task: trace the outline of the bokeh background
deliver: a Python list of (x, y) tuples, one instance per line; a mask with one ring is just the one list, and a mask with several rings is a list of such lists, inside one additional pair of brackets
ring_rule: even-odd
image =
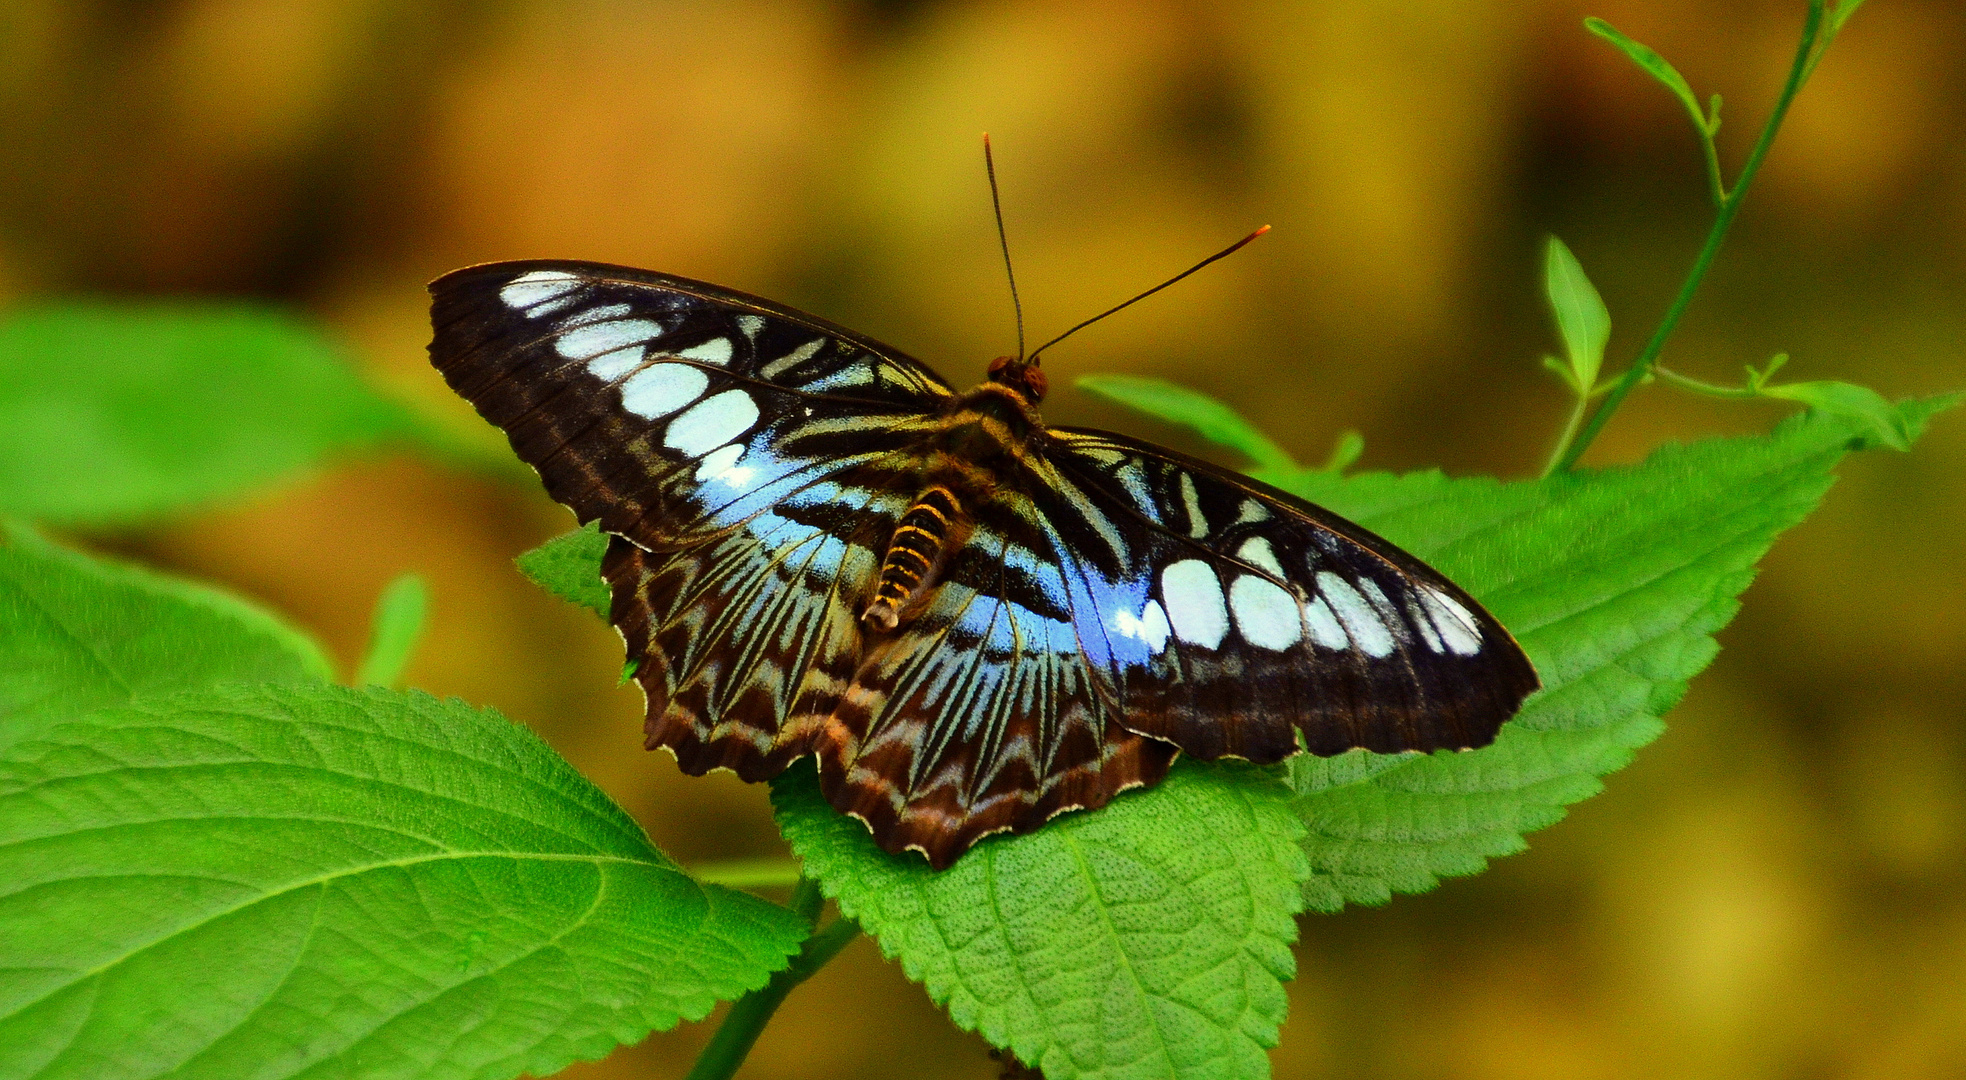
[[(1101, 370), (1170, 376), (1222, 395), (1312, 462), (1347, 428), (1365, 433), (1364, 468), (1533, 475), (1568, 405), (1537, 359), (1555, 346), (1537, 287), (1541, 237), (1563, 235), (1597, 279), (1616, 320), (1612, 357), (1629, 358), (1671, 295), (1709, 220), (1696, 146), (1674, 101), (1578, 24), (1595, 13), (1662, 50), (1701, 91), (1726, 95), (1723, 153), (1736, 164), (1774, 97), (1800, 25), (1801, 0), (1347, 0), (1343, 3), (621, 0), (7, 0), (0, 8), (0, 304), (61, 295), (249, 295), (293, 303), (323, 320), (374, 378), (495, 452), (500, 443), (427, 368), (424, 281), (465, 263), (532, 256), (614, 260), (719, 281), (827, 315), (926, 358), (961, 383), (1014, 344), (977, 137), (992, 132), (1031, 334), (1046, 337), (1266, 222), (1277, 229), (1249, 250), (1049, 353), (1050, 419), (1183, 438), (1070, 389), (1072, 376)], [(1385, 908), (1306, 918), (1276, 1074), (1373, 1078), (1966, 1077), (1966, 421), (1949, 415), (1912, 455), (1862, 454), (1816, 517), (1781, 541), (1666, 736), (1521, 856)], [(498, 707), (544, 734), (685, 861), (780, 853), (761, 786), (680, 776), (670, 758), (640, 751), (639, 695), (613, 686), (621, 656), (611, 631), (523, 583), (508, 560), (569, 523), (533, 486), (467, 469), (387, 456), (351, 462), (246, 500), (87, 541), (254, 593), (320, 635), (345, 666), (361, 654), (374, 595), (397, 572), (420, 570), (435, 586), (434, 631), (409, 673), (413, 684)], [(1789, 378), (1847, 378), (1896, 396), (1966, 387), (1966, 11), (1945, 0), (1873, 0), (1853, 21), (1799, 102), (1718, 268), (1666, 355), (1678, 370), (1724, 382), (1778, 349), (1794, 354)], [(956, 1030), (864, 939), (788, 1002), (743, 1074), (760, 1078), (992, 1077), (981, 1040)], [(1633, 397), (1587, 461), (1630, 461), (1665, 440), (1767, 428), (1779, 405), (1701, 400), (1653, 387)], [(706, 1022), (568, 1071), (580, 1080), (679, 1076), (710, 1033)]]

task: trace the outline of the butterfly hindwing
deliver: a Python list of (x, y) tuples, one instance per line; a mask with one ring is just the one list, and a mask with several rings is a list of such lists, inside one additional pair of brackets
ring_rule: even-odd
[(1485, 746), (1539, 680), (1526, 658), (1501, 624), (1446, 578), (1382, 539), (1291, 495), (1170, 451), (1107, 433), (1053, 429), (1046, 460), (1058, 472), (1040, 508), (1078, 558), (1073, 613), (1091, 665), (1122, 703), (1122, 724), (1143, 735), (1169, 740), (1199, 758), (1232, 756), (1272, 762), (1303, 747), (1321, 755), (1359, 748), (1382, 752)]
[(520, 458), (538, 470), (550, 493), (585, 521), (599, 519), (605, 530), (650, 548), (687, 544), (735, 524), (833, 472), (879, 458), (915, 437), (918, 418), (951, 396), (949, 388), (925, 366), (857, 334), (764, 300), (699, 282), (628, 268), (577, 262), (498, 263), (459, 271), (433, 282), (433, 362), (453, 387), (507, 433)]
[(876, 640), (835, 710), (836, 723), (821, 740), (822, 782), (831, 803), (868, 821), (890, 850), (918, 848), (938, 867), (946, 865), (978, 838), (999, 831), (1029, 831), (1063, 810), (1101, 807), (1121, 790), (1157, 782), (1170, 766), (1176, 747), (1126, 729), (1084, 661), (1066, 600), (1063, 573), (1026, 498), (1009, 488), (970, 507), (970, 527), (943, 566), (941, 580), (930, 598), (893, 636)]

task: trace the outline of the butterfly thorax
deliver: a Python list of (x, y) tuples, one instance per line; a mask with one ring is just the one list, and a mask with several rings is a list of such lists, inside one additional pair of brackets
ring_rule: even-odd
[(1031, 440), (1045, 429), (1036, 411), (1018, 387), (990, 381), (951, 401), (933, 435), (918, 448), (926, 465), (916, 494), (898, 521), (889, 542), (872, 598), (860, 617), (869, 630), (892, 632), (933, 588), (950, 552), (960, 547), (971, 530), (973, 509), (991, 498), (1001, 479), (1031, 452)]

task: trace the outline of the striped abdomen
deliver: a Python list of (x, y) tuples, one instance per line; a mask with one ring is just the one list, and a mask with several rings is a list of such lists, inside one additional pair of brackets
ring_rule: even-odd
[(949, 489), (940, 485), (930, 487), (917, 497), (902, 517), (891, 540), (881, 571), (874, 598), (861, 619), (872, 628), (889, 631), (897, 627), (901, 610), (928, 585), (961, 512), (959, 500)]

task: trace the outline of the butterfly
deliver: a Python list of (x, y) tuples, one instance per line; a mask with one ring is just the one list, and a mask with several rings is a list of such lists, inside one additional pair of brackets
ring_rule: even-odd
[(1063, 811), (1098, 808), (1122, 791), (1159, 782), (1177, 754), (1270, 763), (1295, 753), (1427, 751), (1488, 745), (1539, 679), (1510, 634), (1460, 587), (1373, 533), (1285, 492), (1180, 453), (1118, 434), (1045, 425), (1036, 410), (1046, 386), (1035, 360), (999, 357), (980, 386), (960, 391), (903, 352), (812, 315), (723, 287), (649, 271), (576, 261), (526, 261), (467, 267), (433, 282), (431, 361), (451, 386), (505, 433), (554, 498), (610, 536), (602, 571), (613, 592), (611, 615), (647, 700), (646, 746), (668, 748), (689, 775), (724, 767), (755, 783), (813, 755), (828, 802), (865, 823), (888, 852), (918, 851), (939, 870), (990, 833), (1032, 831)]

